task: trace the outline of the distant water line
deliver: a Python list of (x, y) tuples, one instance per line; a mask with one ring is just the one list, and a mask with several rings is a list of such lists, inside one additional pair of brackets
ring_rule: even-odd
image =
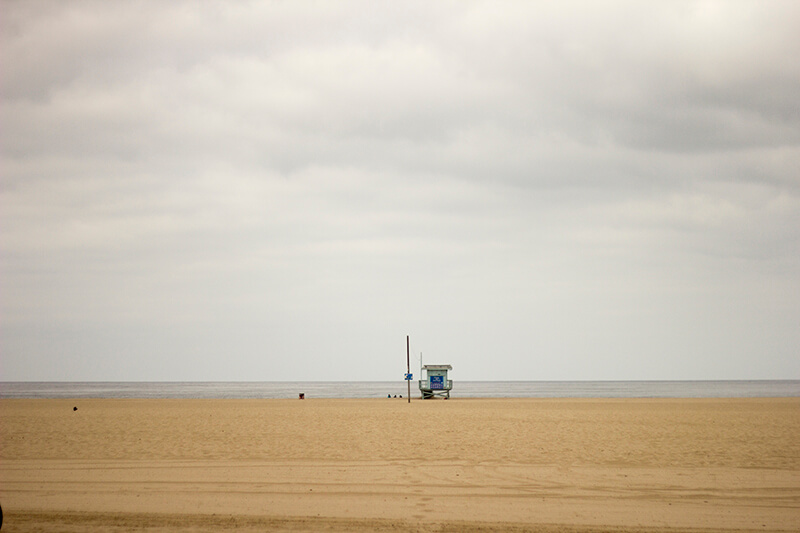
[[(63, 398), (154, 398), (243, 399), (263, 398), (268, 399), (297, 398), (301, 392), (308, 398), (393, 398), (407, 395), (406, 383), (402, 381), (292, 382), (276, 382), (0, 382), (0, 398), (58, 399)], [(800, 397), (800, 380), (681, 381), (456, 381), (452, 393), (452, 398), (696, 398), (749, 397)], [(412, 385), (412, 398), (419, 397), (419, 391)]]

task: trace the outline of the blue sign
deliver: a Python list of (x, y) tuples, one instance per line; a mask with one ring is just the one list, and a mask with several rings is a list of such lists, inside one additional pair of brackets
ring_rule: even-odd
[(444, 389), (444, 376), (430, 376), (430, 386), (431, 390), (438, 389)]
[(406, 373), (405, 376), (405, 380), (409, 380), (407, 381), (413, 380), (413, 374), (411, 373)]

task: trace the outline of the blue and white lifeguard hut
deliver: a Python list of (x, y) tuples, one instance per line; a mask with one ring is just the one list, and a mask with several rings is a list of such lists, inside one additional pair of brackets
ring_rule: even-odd
[(419, 380), (419, 386), (421, 393), (423, 399), (430, 399), (439, 396), (449, 399), (451, 390), (453, 386), (453, 381), (448, 379), (448, 371), (453, 369), (451, 365), (424, 365), (422, 368), (424, 375), (423, 379)]

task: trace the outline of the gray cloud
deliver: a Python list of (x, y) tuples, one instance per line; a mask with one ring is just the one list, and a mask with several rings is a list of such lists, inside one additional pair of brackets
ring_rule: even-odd
[(346, 2), (323, 6), (299, 3), (165, 5), (95, 2), (7, 3), (2, 23), (3, 171), (0, 194), (3, 379), (394, 379), (402, 370), (403, 338), (407, 332), (432, 358), (455, 364), (460, 379), (509, 378), (502, 365), (514, 365), (519, 379), (658, 379), (796, 377), (800, 281), (800, 126), (795, 95), (800, 93), (798, 7), (792, 2), (713, 2), (417, 5)]

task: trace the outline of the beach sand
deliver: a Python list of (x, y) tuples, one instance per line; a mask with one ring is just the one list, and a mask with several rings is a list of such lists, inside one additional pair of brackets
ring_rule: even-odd
[(3, 531), (298, 531), (620, 531), (800, 531), (800, 398), (755, 399), (459, 399), (426, 401), (393, 399), (307, 400), (0, 400), (0, 501), (4, 515)]

